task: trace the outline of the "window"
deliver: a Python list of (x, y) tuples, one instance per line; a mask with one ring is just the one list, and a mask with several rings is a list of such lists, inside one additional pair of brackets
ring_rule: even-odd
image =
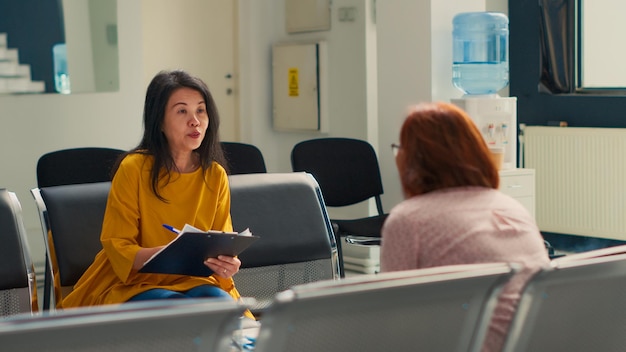
[[(509, 0), (510, 38), (510, 96), (517, 97), (517, 108), (518, 122), (530, 125), (558, 125), (559, 121), (567, 121), (568, 125), (574, 127), (626, 127), (626, 80), (611, 86), (593, 71), (597, 69), (593, 63), (598, 54), (610, 76), (621, 75), (623, 68), (608, 65), (608, 56), (619, 54), (606, 54), (605, 48), (626, 50), (626, 45), (622, 45), (619, 39), (625, 31), (614, 28), (610, 31), (605, 30), (593, 33), (590, 24), (584, 22), (594, 21), (588, 16), (599, 17), (599, 13), (592, 15), (585, 15), (586, 7), (599, 6), (606, 12), (625, 13), (614, 8), (621, 0)], [(582, 35), (579, 43), (574, 35), (579, 24), (583, 23)], [(590, 49), (591, 42), (602, 47), (602, 51)], [(541, 42), (546, 39), (551, 40), (557, 46), (548, 46)], [(579, 16), (572, 5), (577, 5), (583, 13)], [(595, 55), (590, 58), (580, 54), (584, 45), (584, 53)], [(554, 41), (557, 36), (564, 39), (560, 42)], [(626, 21), (622, 20), (619, 24), (624, 28)], [(550, 33), (542, 33), (546, 29), (551, 29)], [(552, 26), (546, 27), (546, 23)]]
[(619, 0), (579, 0), (578, 6), (580, 10), (578, 33), (580, 46), (579, 59), (580, 78), (578, 85), (580, 89), (626, 89), (626, 67), (623, 62), (626, 56), (626, 45), (624, 45), (624, 35), (626, 31), (626, 22), (623, 15), (626, 11), (626, 2)]
[(626, 25), (621, 16), (626, 10), (626, 2), (615, 0), (539, 0), (540, 16), (541, 75), (539, 89), (543, 92), (554, 94), (572, 93), (601, 94), (626, 94), (626, 69), (621, 63), (626, 52), (626, 46), (621, 45), (623, 33), (625, 33)]

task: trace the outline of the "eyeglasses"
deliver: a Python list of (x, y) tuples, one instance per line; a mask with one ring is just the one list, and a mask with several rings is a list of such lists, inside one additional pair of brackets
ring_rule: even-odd
[(393, 143), (392, 145), (391, 143), (391, 147), (394, 157), (396, 157), (398, 153), (398, 152), (401, 147), (400, 145)]

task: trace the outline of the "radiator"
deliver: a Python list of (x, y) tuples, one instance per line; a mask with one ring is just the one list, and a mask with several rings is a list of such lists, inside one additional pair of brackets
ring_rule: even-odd
[(626, 240), (626, 129), (618, 128), (587, 128), (526, 126), (521, 141), (523, 167), (536, 169), (536, 220), (541, 231), (622, 240)]

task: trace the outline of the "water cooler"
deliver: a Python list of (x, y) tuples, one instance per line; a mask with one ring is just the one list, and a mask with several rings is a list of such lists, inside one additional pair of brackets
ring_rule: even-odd
[(453, 20), (453, 84), (465, 94), (460, 99), (452, 99), (451, 102), (466, 111), (478, 127), (491, 151), (495, 154), (503, 153), (502, 169), (515, 169), (517, 164), (517, 97), (501, 97), (496, 93), (509, 84), (508, 35), (508, 17), (502, 13), (488, 12), (470, 12), (456, 15)]
[(53, 61), (54, 73), (55, 89), (58, 93), (65, 94), (69, 94), (71, 91), (70, 85), (69, 74), (67, 64), (67, 49), (65, 43), (58, 43), (53, 46)]

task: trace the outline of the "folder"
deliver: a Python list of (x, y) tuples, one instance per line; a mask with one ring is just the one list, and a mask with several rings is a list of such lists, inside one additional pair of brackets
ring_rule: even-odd
[(208, 277), (214, 272), (203, 263), (207, 258), (216, 257), (220, 255), (237, 256), (260, 237), (252, 235), (247, 229), (241, 233), (231, 232), (209, 231), (206, 232), (195, 230), (181, 232), (175, 239), (145, 262), (139, 273), (149, 273), (172, 274)]

